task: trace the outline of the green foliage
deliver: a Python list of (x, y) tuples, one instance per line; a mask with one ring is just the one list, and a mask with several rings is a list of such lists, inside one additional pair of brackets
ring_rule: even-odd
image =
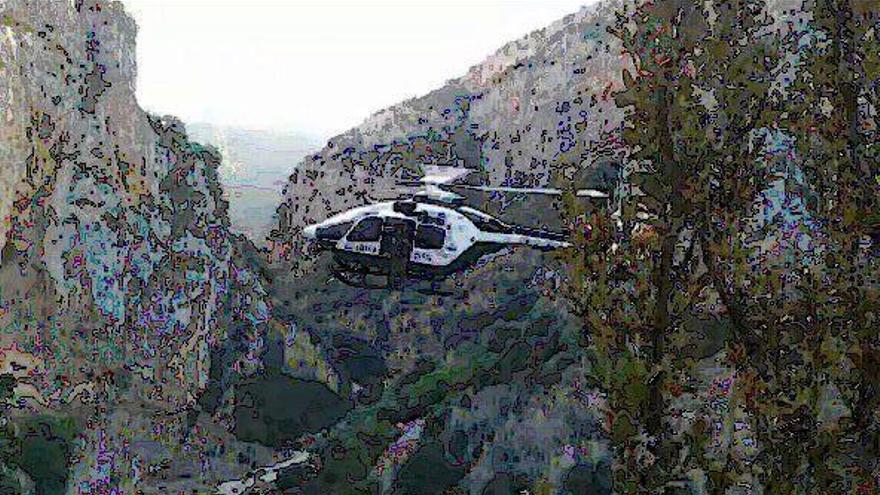
[[(623, 138), (630, 151), (626, 175), (637, 192), (622, 205), (624, 230), (616, 236), (607, 232), (600, 216), (568, 207), (573, 223), (584, 222), (593, 225), (593, 239), (576, 239), (583, 257), (571, 260), (572, 298), (578, 302), (590, 337), (594, 368), (607, 396), (615, 458), (615, 485), (620, 492), (661, 492), (686, 479), (693, 466), (709, 471), (708, 461), (699, 455), (681, 456), (687, 445), (704, 445), (704, 431), (687, 439), (672, 436), (664, 418), (671, 390), (684, 388), (677, 377), (686, 376), (693, 362), (675, 348), (688, 341), (684, 317), (693, 310), (697, 297), (708, 284), (718, 291), (735, 325), (730, 339), (740, 340), (748, 326), (730, 282), (747, 266), (748, 253), (739, 236), (756, 196), (769, 182), (769, 169), (758, 159), (762, 146), (762, 129), (776, 119), (778, 102), (770, 90), (778, 57), (775, 40), (761, 35), (770, 21), (763, 16), (764, 1), (707, 2), (686, 0), (662, 0), (637, 4), (631, 12), (625, 6), (612, 30), (633, 62), (634, 71), (623, 73), (624, 89), (615, 95), (616, 104), (627, 111)], [(676, 260), (676, 252), (684, 245), (684, 257)]]
[[(878, 270), (876, 259), (859, 247), (862, 237), (876, 235), (877, 199), (880, 191), (877, 128), (879, 3), (859, 0), (819, 0), (805, 4), (811, 15), (808, 36), (788, 37), (770, 31), (763, 1), (698, 2), (685, 0), (660, 0), (623, 8), (612, 31), (621, 41), (635, 68), (623, 74), (624, 90), (615, 95), (617, 104), (628, 112), (623, 136), (630, 152), (626, 174), (637, 193), (622, 202), (624, 229), (615, 236), (602, 229), (602, 219), (568, 201), (570, 222), (593, 224), (593, 238), (577, 237), (578, 254), (571, 257), (569, 294), (582, 314), (596, 377), (608, 399), (610, 435), (614, 443), (615, 487), (623, 493), (665, 491), (695, 466), (703, 471), (713, 492), (724, 493), (746, 469), (770, 493), (851, 493), (875, 484), (867, 479), (880, 468), (880, 425), (874, 412), (880, 407), (880, 342), (877, 338)], [(688, 340), (686, 318), (707, 286), (714, 289), (730, 320), (727, 351), (737, 377), (737, 402), (749, 414), (759, 451), (752, 467), (705, 456), (707, 431), (699, 420), (683, 435), (672, 437), (662, 421), (671, 391), (687, 389), (676, 377), (686, 376), (694, 363), (675, 348)], [(756, 258), (745, 236), (757, 197), (774, 180), (773, 165), (763, 155), (767, 139), (786, 133), (797, 138), (797, 165), (806, 173), (809, 214), (824, 232), (813, 239), (816, 264), (792, 276), (791, 266)], [(789, 88), (782, 87), (783, 51), (798, 52), (797, 78)], [(837, 393), (846, 406), (828, 419), (828, 393)], [(647, 452), (650, 463), (633, 452)]]
[[(433, 360), (418, 363), (414, 370), (388, 381), (375, 402), (354, 409), (328, 433), (318, 436), (319, 450), (323, 465), (317, 477), (305, 483), (317, 493), (373, 493), (380, 481), (372, 470), (387, 448), (400, 437), (403, 425), (415, 419), (423, 419), (427, 424), (422, 445), (400, 472), (396, 489), (400, 493), (419, 493), (420, 482), (424, 486), (428, 465), (436, 468), (429, 481), (446, 486), (458, 480), (464, 473), (463, 467), (446, 464), (443, 448), (432, 443), (437, 436), (430, 425), (443, 422), (451, 407), (460, 407), (464, 395), (470, 396), (487, 387), (520, 379), (537, 387), (546, 370), (544, 365), (572, 358), (574, 345), (565, 325), (556, 325), (558, 308), (526, 290), (513, 290), (497, 294), (497, 308), (490, 313), (491, 318), (467, 318), (454, 312), (449, 315), (459, 330), (473, 326), (480, 329), (481, 338), (476, 341), (466, 340)], [(550, 341), (546, 346), (530, 345), (535, 339)]]
[(411, 458), (401, 469), (391, 493), (398, 495), (418, 495), (428, 493), (442, 493), (461, 479), (465, 473), (464, 468), (451, 465), (445, 458), (443, 445), (436, 441), (426, 443), (413, 454)]
[(873, 484), (868, 473), (876, 472), (880, 455), (880, 427), (876, 420), (880, 382), (873, 371), (880, 348), (874, 312), (880, 302), (877, 284), (878, 267), (875, 258), (859, 249), (862, 237), (876, 234), (877, 201), (880, 190), (876, 109), (880, 76), (877, 63), (880, 4), (862, 0), (818, 0), (810, 4), (809, 36), (801, 49), (802, 69), (791, 87), (792, 97), (787, 106), (787, 128), (795, 137), (810, 196), (816, 199), (807, 203), (810, 215), (823, 227), (822, 265), (806, 274), (795, 287), (799, 297), (785, 308), (791, 326), (798, 325), (797, 332), (785, 332), (784, 338), (793, 334), (806, 373), (791, 375), (786, 385), (800, 392), (786, 413), (792, 416), (794, 407), (810, 407), (812, 415), (818, 414), (822, 391), (833, 385), (840, 394), (850, 415), (828, 426), (832, 432), (813, 431), (809, 464), (815, 484), (825, 489), (846, 494)]
[(609, 431), (614, 447), (614, 479), (616, 488), (623, 493), (634, 493), (637, 487), (650, 487), (648, 476), (649, 469), (635, 452), (645, 446), (644, 428), (650, 409), (649, 405), (652, 364), (638, 349), (650, 331), (651, 286), (650, 281), (651, 261), (646, 252), (627, 241), (615, 254), (613, 232), (605, 214), (571, 200), (567, 204), (571, 222), (574, 226), (589, 224), (591, 228), (587, 237), (583, 228), (574, 228), (576, 249), (562, 256), (569, 270), (570, 284), (564, 289), (582, 319), (588, 337), (586, 353), (590, 357), (592, 374), (608, 401)]
[(563, 483), (563, 489), (562, 493), (565, 495), (610, 495), (612, 493), (611, 481), (608, 476), (609, 467), (603, 461), (596, 465), (581, 465), (574, 468), (568, 473)]
[(295, 379), (279, 374), (273, 374), (261, 379), (251, 380), (236, 387), (238, 400), (234, 412), (236, 420), (235, 435), (243, 441), (253, 441), (277, 448), (300, 437), (304, 433), (314, 433), (333, 424), (350, 409), (351, 405), (321, 383)]
[(7, 401), (12, 397), (16, 381), (13, 375), (3, 373), (0, 377), (0, 407), (4, 409), (4, 414), (0, 421), (4, 422), (0, 428), (0, 494), (19, 494), (21, 490), (16, 475), (16, 470), (20, 449), (20, 441), (16, 437), (14, 428), (5, 415), (5, 410), (8, 406)]
[(0, 404), (5, 404), (12, 396), (14, 388), (16, 383), (16, 379), (12, 375), (8, 374), (2, 374), (0, 377)]
[(35, 484), (36, 493), (51, 495), (65, 493), (69, 473), (68, 466), (72, 452), (72, 442), (81, 429), (71, 417), (37, 416), (25, 420), (13, 427), (8, 422), (2, 433), (0, 452), (3, 464), (0, 491), (16, 487), (18, 483), (14, 478), (14, 469), (21, 469)]

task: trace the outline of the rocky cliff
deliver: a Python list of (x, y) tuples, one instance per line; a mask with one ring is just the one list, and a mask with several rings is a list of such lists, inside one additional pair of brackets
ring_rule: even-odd
[[(0, 190), (0, 369), (15, 376), (12, 415), (25, 423), (32, 417), (70, 417), (73, 432), (64, 447), (72, 470), (58, 482), (86, 493), (108, 493), (136, 485), (150, 488), (182, 445), (181, 437), (192, 430), (185, 417), (208, 384), (212, 349), (236, 349), (224, 357), (231, 374), (247, 374), (259, 365), (260, 329), (269, 316), (260, 281), (239, 262), (216, 172), (221, 156), (214, 150), (189, 141), (179, 120), (145, 114), (135, 101), (135, 24), (118, 2), (4, 0), (0, 6)], [(39, 467), (18, 464), (16, 477), (42, 491)], [(236, 346), (225, 344), (234, 331)]]

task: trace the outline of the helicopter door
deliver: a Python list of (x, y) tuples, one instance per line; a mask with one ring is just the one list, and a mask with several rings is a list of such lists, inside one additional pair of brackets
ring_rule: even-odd
[(379, 255), (380, 249), (380, 241), (383, 224), (382, 218), (377, 216), (370, 216), (359, 221), (348, 233), (342, 244), (342, 249), (351, 252), (370, 255)]
[(411, 260), (411, 255), (413, 248), (413, 241), (416, 224), (413, 220), (402, 218), (389, 217), (384, 219), (382, 235), (380, 242), (380, 254), (384, 256), (392, 256), (392, 253), (397, 252), (403, 254), (408, 253), (407, 255)]
[(445, 265), (445, 254), (443, 250), (446, 240), (447, 231), (442, 225), (437, 225), (426, 223), (421, 223), (416, 230), (413, 257), (413, 261), (420, 263), (436, 266), (440, 266)]

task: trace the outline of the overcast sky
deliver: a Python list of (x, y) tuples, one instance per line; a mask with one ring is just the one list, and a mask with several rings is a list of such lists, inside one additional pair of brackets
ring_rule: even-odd
[(142, 105), (153, 112), (174, 114), (189, 122), (204, 122), (245, 127), (303, 132), (325, 139), (357, 125), (374, 112), (408, 98), (422, 95), (461, 75), (505, 43), (574, 12), (591, 0), (304, 0), (122, 0), (138, 22), (138, 97)]

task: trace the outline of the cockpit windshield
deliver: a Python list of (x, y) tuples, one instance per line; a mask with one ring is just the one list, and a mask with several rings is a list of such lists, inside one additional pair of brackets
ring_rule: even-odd
[(317, 239), (322, 240), (337, 241), (343, 237), (351, 228), (354, 222), (344, 222), (337, 224), (318, 228), (315, 235)]

